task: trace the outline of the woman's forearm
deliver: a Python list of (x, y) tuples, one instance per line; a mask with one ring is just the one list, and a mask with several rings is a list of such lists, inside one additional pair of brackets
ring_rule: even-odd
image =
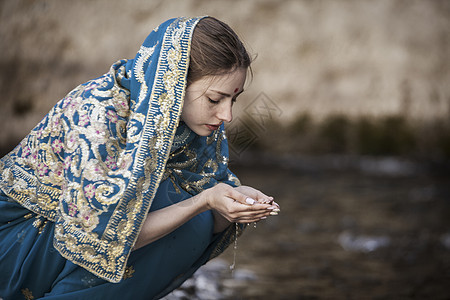
[(183, 201), (155, 211), (150, 212), (147, 216), (139, 235), (133, 250), (138, 249), (159, 239), (170, 233), (185, 223), (198, 214), (209, 209), (206, 200), (202, 194), (200, 194)]
[(235, 188), (223, 183), (219, 183), (213, 187), (205, 190), (197, 195), (178, 203), (149, 213), (146, 218), (137, 239), (134, 249), (138, 249), (159, 239), (170, 233), (185, 223), (198, 214), (211, 209), (214, 217), (214, 233), (220, 232), (226, 229), (232, 222), (245, 223), (256, 222), (267, 217), (275, 209), (279, 210), (277, 207), (270, 204), (273, 199), (250, 187), (243, 187)]

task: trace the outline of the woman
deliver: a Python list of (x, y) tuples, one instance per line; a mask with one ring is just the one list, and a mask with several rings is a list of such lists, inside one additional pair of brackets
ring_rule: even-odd
[(225, 24), (211, 17), (201, 18), (179, 18), (166, 21), (149, 35), (133, 60), (122, 60), (114, 64), (107, 74), (79, 86), (62, 99), (17, 147), (0, 161), (0, 298), (7, 299), (106, 299), (119, 297), (133, 299), (157, 299), (170, 292), (193, 274), (204, 263), (222, 252), (241, 231), (244, 224), (258, 221), (278, 212), (279, 208), (272, 198), (250, 187), (239, 186), (239, 181), (228, 169), (228, 152), (223, 123), (232, 121), (232, 103), (242, 91), (251, 59), (235, 33)]

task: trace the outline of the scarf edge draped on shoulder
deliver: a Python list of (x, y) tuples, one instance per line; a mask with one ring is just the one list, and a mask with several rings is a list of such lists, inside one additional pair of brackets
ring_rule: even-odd
[(0, 161), (0, 188), (9, 196), (31, 210), (55, 222), (54, 247), (66, 258), (96, 275), (111, 282), (118, 282), (122, 279), (128, 257), (147, 214), (164, 172), (180, 117), (185, 90), (189, 61), (190, 44), (193, 31), (200, 18), (174, 18), (163, 23), (148, 36), (133, 60), (122, 60), (113, 65), (109, 73), (79, 86), (62, 99), (19, 145)]

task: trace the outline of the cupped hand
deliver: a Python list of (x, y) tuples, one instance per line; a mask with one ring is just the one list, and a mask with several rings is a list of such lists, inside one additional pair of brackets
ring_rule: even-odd
[(245, 201), (249, 204), (253, 204), (254, 203), (250, 200), (254, 200), (256, 202), (267, 204), (277, 205), (279, 210), (279, 206), (275, 201), (274, 203), (274, 198), (265, 194), (258, 190), (249, 186), (239, 186), (234, 188), (234, 189), (243, 194), (244, 194), (250, 198)]
[(257, 222), (265, 218), (275, 211), (279, 211), (279, 207), (271, 204), (273, 198), (268, 196), (257, 190), (250, 187), (243, 186), (236, 188), (223, 183), (220, 183), (215, 186), (203, 192), (207, 202), (208, 208), (216, 211), (219, 213), (230, 222), (245, 223)]

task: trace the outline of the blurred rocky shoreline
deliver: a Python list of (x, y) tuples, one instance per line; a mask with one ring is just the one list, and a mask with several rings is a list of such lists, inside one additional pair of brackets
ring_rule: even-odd
[(376, 167), (376, 173), (367, 167), (357, 170), (336, 168), (336, 163), (321, 162), (319, 168), (308, 162), (305, 168), (302, 163), (290, 164), (273, 159), (271, 166), (257, 162), (263, 159), (259, 156), (247, 164), (232, 161), (232, 169), (244, 184), (256, 187), (273, 196), (282, 207), (279, 215), (257, 223), (256, 228), (251, 224), (239, 239), (236, 254), (236, 268), (234, 276), (230, 270), (235, 254), (232, 246), (216, 261), (211, 261), (181, 288), (170, 295), (168, 299), (366, 299), (448, 299), (450, 295), (447, 285), (450, 278), (450, 201), (449, 173), (437, 175), (429, 171), (423, 171), (414, 164), (391, 161), (384, 167)]
[[(131, 2), (116, 0), (75, 1), (25, 0), (2, 0), (0, 4), (0, 125), (0, 149), (3, 154), (21, 140), (43, 117), (51, 107), (77, 85), (107, 72), (112, 64), (119, 59), (132, 58), (149, 32), (164, 20), (177, 16), (213, 15), (230, 24), (240, 35), (257, 58), (253, 66), (254, 76), (234, 108), (235, 122), (257, 116), (261, 122), (261, 115), (286, 127), (310, 131), (307, 125), (317, 126), (325, 136), (334, 135), (335, 141), (317, 145), (321, 150), (331, 146), (331, 151), (350, 151), (340, 145), (339, 131), (353, 135), (342, 126), (360, 127), (360, 134), (370, 137), (362, 151), (379, 153), (388, 150), (400, 152), (411, 146), (411, 135), (416, 136), (414, 148), (424, 153), (430, 152), (449, 153), (450, 79), (449, 55), (450, 5), (446, 0), (424, 1), (419, 0), (365, 1), (350, 0), (328, 1), (289, 0), (231, 1), (175, 0), (161, 1), (138, 0)], [(293, 136), (298, 151), (304, 151), (305, 133)], [(389, 142), (397, 136), (401, 143)], [(278, 137), (276, 133), (267, 136), (272, 139)], [(388, 138), (380, 141), (378, 134)], [(400, 148), (388, 148), (389, 143)], [(374, 142), (384, 147), (373, 147)], [(387, 134), (392, 126), (391, 135)]]

